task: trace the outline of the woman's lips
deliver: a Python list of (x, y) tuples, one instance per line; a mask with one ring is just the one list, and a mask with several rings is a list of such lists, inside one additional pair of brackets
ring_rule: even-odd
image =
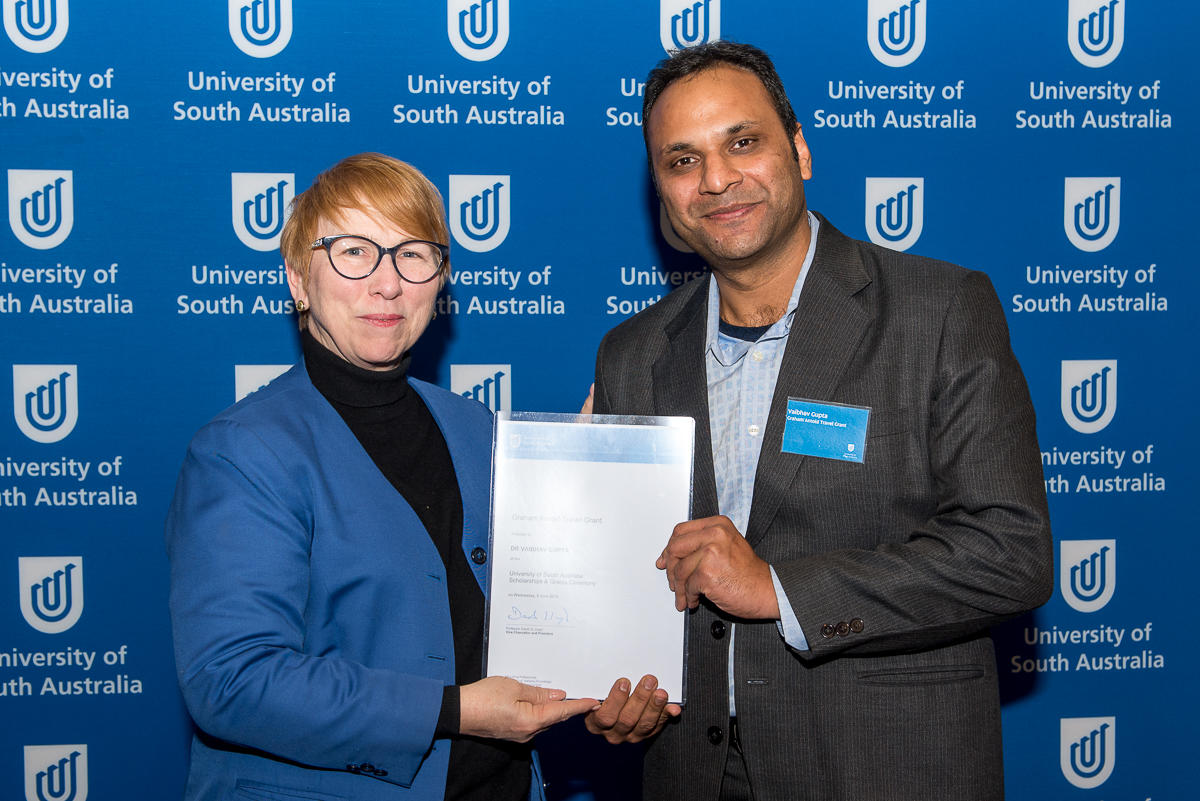
[(373, 326), (385, 328), (394, 326), (404, 320), (403, 315), (385, 314), (372, 314), (359, 316), (363, 321)]

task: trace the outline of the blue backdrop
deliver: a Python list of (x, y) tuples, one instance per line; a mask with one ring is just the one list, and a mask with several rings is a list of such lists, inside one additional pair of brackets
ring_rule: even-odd
[[(204, 421), (296, 360), (295, 322), (276, 245), (287, 201), (321, 170), (347, 154), (377, 149), (415, 163), (447, 197), (455, 274), (416, 358), (416, 373), (500, 409), (574, 411), (587, 394), (596, 344), (606, 330), (703, 267), (662, 225), (640, 142), (641, 80), (666, 49), (721, 37), (759, 44), (776, 58), (815, 158), (808, 202), (849, 234), (987, 271), (1001, 296), (1035, 402), (1060, 573), (1059, 591), (1043, 609), (998, 629), (1009, 796), (1022, 799), (1130, 799), (1183, 797), (1192, 785), (1189, 731), (1199, 708), (1188, 586), (1194, 574), (1196, 416), (1186, 411), (1198, 383), (1185, 351), (1196, 342), (1196, 274), (1184, 246), (1195, 219), (1197, 72), (1193, 55), (1200, 7), (1184, 0), (1015, 0), (1006, 4), (931, 1), (625, 0), (577, 5), (534, 0), (451, 0), (433, 3), (248, 0), (185, 4), (4, 0), (0, 51), (0, 154), (9, 224), (0, 228), (0, 373), (13, 381), (13, 413), (0, 435), (0, 798), (176, 798), (184, 783), (188, 722), (174, 683), (161, 526), (187, 439)], [(554, 798), (627, 798), (636, 784), (637, 752), (611, 750), (569, 726), (542, 739)]]

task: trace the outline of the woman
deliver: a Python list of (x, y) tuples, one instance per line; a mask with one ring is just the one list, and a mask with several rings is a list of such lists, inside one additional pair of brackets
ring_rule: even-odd
[(198, 730), (193, 742), (187, 799), (523, 799), (543, 797), (536, 764), (526, 743), (538, 731), (596, 705), (499, 677), (481, 678), (492, 421), (484, 406), (406, 376), (410, 351), (434, 316), (434, 301), (448, 273), (446, 225), (437, 189), (410, 165), (379, 154), (360, 154), (331, 167), (296, 199), (281, 242), (292, 297), (300, 314), (303, 363), (222, 414), (195, 435), (182, 469), (165, 531), (171, 567), (170, 603), (180, 686)]

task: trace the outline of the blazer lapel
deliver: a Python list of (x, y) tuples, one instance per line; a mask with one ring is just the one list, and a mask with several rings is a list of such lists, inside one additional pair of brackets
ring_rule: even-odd
[(752, 545), (762, 539), (786, 496), (805, 457), (782, 453), (781, 448), (788, 397), (797, 397), (821, 401), (832, 399), (841, 377), (857, 350), (874, 314), (869, 293), (863, 292), (871, 281), (855, 245), (821, 216), (816, 253), (800, 297), (774, 391), (755, 479), (753, 502), (745, 535)]
[(705, 347), (707, 328), (707, 303), (710, 278), (700, 283), (678, 315), (664, 327), (670, 344), (652, 366), (655, 414), (669, 416), (686, 416), (695, 418), (695, 450), (693, 468), (692, 518), (705, 517), (719, 513), (713, 463), (709, 418)]

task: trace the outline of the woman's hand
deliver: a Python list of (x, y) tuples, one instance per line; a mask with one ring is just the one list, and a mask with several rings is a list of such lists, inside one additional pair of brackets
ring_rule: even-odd
[(562, 690), (541, 688), (521, 683), (507, 677), (488, 677), (460, 688), (460, 734), (521, 742), (526, 742), (540, 732), (573, 716), (591, 711), (600, 705), (596, 699), (565, 700), (565, 694)]

